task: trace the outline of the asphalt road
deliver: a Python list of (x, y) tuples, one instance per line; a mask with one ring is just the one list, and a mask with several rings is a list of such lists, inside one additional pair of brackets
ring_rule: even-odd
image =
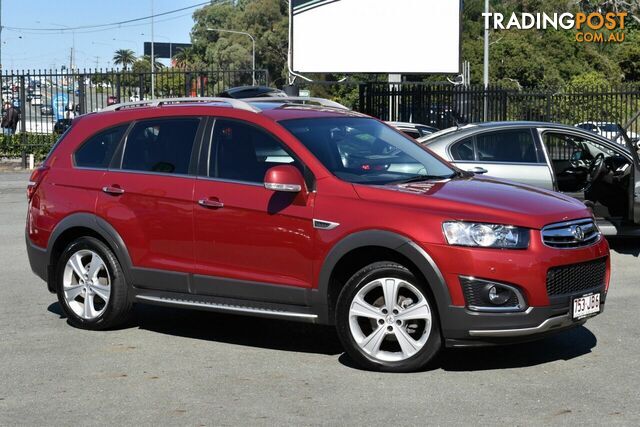
[(137, 306), (135, 320), (125, 329), (106, 332), (89, 332), (68, 327), (55, 298), (29, 269), (23, 238), (26, 175), (6, 172), (0, 175), (0, 425), (102, 425), (106, 424), (249, 425), (295, 424), (300, 425), (348, 425), (535, 424), (640, 424), (640, 323), (639, 242), (615, 242), (612, 258), (613, 276), (605, 313), (581, 327), (541, 341), (515, 346), (445, 351), (437, 368), (413, 374), (383, 374), (356, 370), (342, 352), (334, 330), (312, 325), (152, 307)]

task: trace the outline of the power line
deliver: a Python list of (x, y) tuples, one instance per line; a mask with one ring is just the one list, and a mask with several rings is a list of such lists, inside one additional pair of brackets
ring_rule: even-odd
[(202, 6), (228, 2), (228, 0), (224, 1), (208, 1), (177, 9), (142, 17), (105, 24), (89, 25), (75, 27), (57, 28), (44, 28), (22, 27), (3, 26), (3, 29), (18, 31), (56, 32), (57, 33), (81, 30), (93, 29), (109, 27), (116, 27), (135, 22), (146, 20), (153, 18), (167, 15)]
[[(97, 33), (109, 30), (116, 28), (131, 28), (136, 27), (147, 26), (147, 23), (139, 23), (135, 24), (123, 25), (118, 25), (114, 27), (103, 28), (95, 29), (89, 29), (82, 31), (75, 31), (76, 34), (86, 34)], [(54, 32), (46, 32), (48, 33), (41, 32), (18, 30), (6, 27), (3, 27), (3, 30), (7, 30), (11, 31), (15, 33), (23, 34), (36, 35), (53, 35), (62, 34), (63, 28), (59, 28)], [(191, 13), (177, 15), (176, 16), (158, 20), (157, 19), (156, 23), (166, 22), (182, 18), (191, 15)], [(217, 5), (228, 3), (229, 0), (225, 2), (214, 3)]]

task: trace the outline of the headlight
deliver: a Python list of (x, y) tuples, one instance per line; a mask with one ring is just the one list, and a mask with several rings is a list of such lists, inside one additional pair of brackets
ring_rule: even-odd
[(506, 225), (452, 221), (443, 223), (443, 229), (446, 240), (450, 245), (471, 246), (493, 248), (507, 248), (518, 249), (527, 248), (529, 243), (529, 232), (527, 229)]

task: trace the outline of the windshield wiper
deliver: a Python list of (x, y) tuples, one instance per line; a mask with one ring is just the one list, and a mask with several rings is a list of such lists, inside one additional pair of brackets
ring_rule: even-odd
[(405, 179), (397, 181), (391, 182), (391, 184), (405, 184), (409, 183), (427, 181), (431, 180), (435, 180), (450, 179), (458, 174), (454, 172), (453, 174), (449, 175), (442, 176), (436, 175), (418, 175)]

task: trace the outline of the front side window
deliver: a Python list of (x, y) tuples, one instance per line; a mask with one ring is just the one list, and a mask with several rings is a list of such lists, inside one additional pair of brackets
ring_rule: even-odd
[(477, 161), (481, 162), (498, 162), (521, 163), (538, 163), (535, 144), (530, 128), (514, 130), (483, 133), (476, 136)]
[(162, 119), (143, 121), (135, 124), (127, 138), (121, 169), (137, 171), (177, 174), (188, 174), (192, 152), (200, 120), (199, 118), (177, 118), (175, 119)]
[(570, 134), (548, 132), (543, 135), (543, 140), (550, 158), (553, 162), (564, 161), (584, 162), (593, 160), (597, 154), (602, 153), (606, 158), (617, 155), (614, 151), (588, 139)]
[(317, 159), (332, 173), (339, 178), (348, 182), (379, 185), (416, 179), (442, 179), (451, 177), (456, 174), (452, 168), (406, 137), (376, 120), (368, 118), (339, 117), (333, 118), (298, 119), (287, 120), (279, 122), (314, 154)]
[(129, 124), (113, 128), (97, 134), (88, 139), (75, 153), (74, 157), (75, 165), (79, 167), (96, 168), (108, 168), (114, 153)]
[(302, 174), (303, 170), (301, 163), (297, 161), (287, 152), (282, 144), (271, 135), (260, 129), (247, 123), (231, 120), (218, 119), (215, 123), (213, 134), (213, 142), (209, 155), (209, 177), (255, 183), (263, 183), (265, 174), (269, 168), (282, 164), (291, 164), (299, 168)]

